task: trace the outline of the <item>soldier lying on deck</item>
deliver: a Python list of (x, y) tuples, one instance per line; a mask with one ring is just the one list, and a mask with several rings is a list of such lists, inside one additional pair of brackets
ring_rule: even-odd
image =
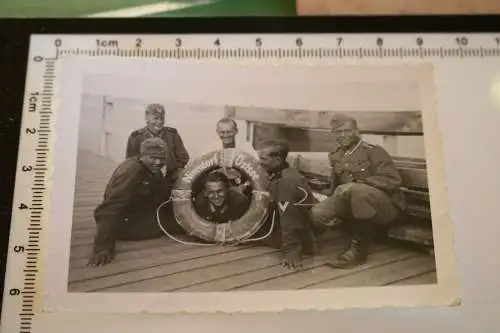
[(199, 194), (195, 201), (195, 206), (201, 217), (208, 221), (215, 223), (225, 223), (237, 220), (245, 214), (249, 206), (249, 201), (247, 197), (239, 192), (230, 188), (230, 182), (226, 175), (220, 172), (216, 171), (209, 174), (205, 180), (204, 191)]
[(166, 176), (170, 178), (170, 181), (174, 181), (188, 162), (190, 157), (178, 132), (175, 128), (164, 126), (165, 120), (165, 108), (159, 104), (150, 104), (146, 107), (145, 116), (146, 126), (131, 133), (128, 138), (126, 150), (126, 158), (128, 158), (139, 155), (141, 143), (146, 139), (156, 137), (161, 138), (165, 143), (167, 147), (166, 158), (166, 168), (167, 166)]
[(404, 205), (402, 194), (399, 190), (401, 179), (391, 157), (384, 148), (366, 143), (361, 139), (355, 119), (342, 115), (338, 115), (331, 121), (331, 126), (339, 147), (336, 151), (329, 153), (329, 158), (332, 169), (332, 186), (330, 196), (313, 207), (311, 211), (312, 219), (317, 224), (330, 226), (345, 222), (352, 239), (349, 249), (336, 260), (328, 263), (331, 267), (340, 268), (348, 268), (365, 262), (367, 258), (367, 247), (375, 235), (375, 225), (386, 225), (395, 221)]
[(281, 248), (283, 256), (283, 265), (293, 270), (300, 269), (302, 254), (314, 254), (317, 250), (315, 238), (310, 219), (310, 209), (313, 203), (317, 202), (307, 181), (297, 170), (289, 166), (286, 160), (288, 153), (288, 144), (280, 139), (263, 143), (263, 147), (259, 151), (260, 163), (270, 176), (270, 193), (273, 203), (271, 208), (275, 213), (275, 227), (270, 237), (264, 243), (276, 248)]
[[(89, 261), (89, 265), (94, 266), (105, 265), (113, 260), (115, 252), (115, 240), (142, 240), (160, 237), (164, 234), (157, 224), (156, 216), (157, 208), (170, 197), (170, 185), (167, 179), (162, 175), (161, 170), (165, 163), (166, 147), (164, 141), (159, 138), (151, 138), (142, 142), (139, 155), (127, 159), (117, 167), (107, 185), (102, 203), (95, 209), (94, 216), (97, 227), (92, 256)], [(175, 221), (172, 212), (172, 208), (169, 203), (161, 211), (162, 226), (171, 233), (177, 233), (182, 231), (180, 227)]]

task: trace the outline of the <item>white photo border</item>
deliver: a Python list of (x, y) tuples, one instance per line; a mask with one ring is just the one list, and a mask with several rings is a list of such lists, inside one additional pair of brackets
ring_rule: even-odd
[[(79, 56), (66, 56), (58, 61), (59, 72), (54, 107), (54, 122), (51, 155), (51, 183), (47, 187), (50, 191), (50, 213), (44, 222), (42, 276), (44, 281), (38, 308), (43, 312), (152, 313), (247, 312), (279, 312), (285, 310), (317, 310), (392, 307), (437, 306), (456, 306), (460, 304), (459, 287), (455, 258), (453, 225), (449, 213), (448, 195), (445, 174), (441, 132), (438, 125), (437, 104), (432, 63), (409, 64), (392, 60), (355, 62), (289, 60), (274, 64), (271, 60), (221, 61), (189, 61), (146, 59), (130, 59), (110, 57), (86, 58)], [(318, 75), (348, 74), (351, 78), (377, 77), (381, 80), (396, 80), (402, 75), (413, 78), (418, 82), (421, 102), (429, 187), (431, 194), (431, 203), (438, 283), (434, 285), (410, 286), (365, 287), (313, 290), (189, 293), (68, 293), (67, 287), (73, 204), (82, 85), (84, 76), (89, 74), (133, 76), (137, 82), (142, 80), (163, 82), (162, 86), (148, 90), (149, 96), (141, 96), (172, 99), (173, 103), (207, 104), (224, 103), (251, 106), (257, 106), (264, 101), (235, 100), (238, 96), (224, 94), (220, 84), (205, 85), (196, 95), (181, 92), (183, 84), (192, 84), (201, 76), (217, 75), (228, 79), (241, 80), (236, 74), (238, 69), (248, 66), (260, 67), (258, 71), (283, 70), (286, 66), (289, 71), (299, 68), (303, 71), (316, 69)], [(273, 92), (272, 97), (284, 99), (293, 94)], [(274, 99), (275, 107), (287, 107), (281, 102), (279, 106)], [(168, 82), (176, 84), (167, 87)]]

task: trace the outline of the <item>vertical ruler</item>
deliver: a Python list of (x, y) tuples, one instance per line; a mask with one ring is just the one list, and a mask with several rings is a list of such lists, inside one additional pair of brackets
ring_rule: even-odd
[[(54, 94), (55, 70), (56, 58), (45, 57), (37, 53), (36, 48), (30, 50), (27, 68), (26, 86), (24, 98), (19, 145), (16, 179), (12, 213), (11, 228), (9, 244), (3, 305), (2, 322), (6, 324), (2, 326), (2, 333), (32, 333), (32, 326), (37, 304), (37, 290), (39, 290), (41, 267), (41, 234), (43, 227), (43, 221), (47, 216), (46, 202), (48, 204), (47, 188), (49, 173), (50, 136), (51, 132), (52, 110), (52, 101)], [(17, 321), (13, 326), (12, 320)], [(18, 328), (14, 332), (13, 327)]]

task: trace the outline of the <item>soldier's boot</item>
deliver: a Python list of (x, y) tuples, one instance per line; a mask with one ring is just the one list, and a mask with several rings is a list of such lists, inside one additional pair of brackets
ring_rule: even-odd
[(311, 256), (317, 253), (321, 249), (320, 246), (321, 245), (317, 240), (316, 236), (312, 230), (306, 230), (299, 232), (298, 236), (300, 240), (302, 251), (301, 249), (302, 254), (307, 256)]
[(336, 268), (350, 268), (361, 265), (366, 262), (368, 255), (368, 248), (375, 235), (373, 225), (370, 220), (355, 220), (350, 223), (350, 231), (353, 236), (352, 237), (350, 247), (335, 260), (328, 262), (327, 265)]
[(350, 247), (344, 253), (340, 254), (336, 260), (326, 262), (326, 265), (334, 268), (338, 268), (345, 269), (354, 267), (362, 264), (366, 262), (367, 258), (367, 251), (368, 243), (364, 240), (356, 237), (351, 240)]

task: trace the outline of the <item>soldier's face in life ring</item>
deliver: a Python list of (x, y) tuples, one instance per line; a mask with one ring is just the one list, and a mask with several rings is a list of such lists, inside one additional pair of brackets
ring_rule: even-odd
[(224, 182), (220, 181), (207, 181), (205, 185), (204, 193), (210, 203), (216, 207), (221, 207), (224, 203), (227, 196), (228, 188)]
[(229, 147), (235, 144), (235, 137), (237, 134), (237, 129), (233, 122), (229, 121), (225, 122), (227, 121), (222, 122), (222, 121), (217, 124), (217, 128), (216, 131), (224, 147)]
[(151, 155), (146, 154), (140, 157), (141, 161), (150, 171), (154, 173), (160, 173), (162, 168), (165, 164), (165, 156)]
[(155, 134), (160, 132), (164, 126), (165, 120), (164, 116), (157, 114), (151, 113), (153, 114), (147, 114), (146, 117), (146, 125), (151, 132), (155, 133)]

